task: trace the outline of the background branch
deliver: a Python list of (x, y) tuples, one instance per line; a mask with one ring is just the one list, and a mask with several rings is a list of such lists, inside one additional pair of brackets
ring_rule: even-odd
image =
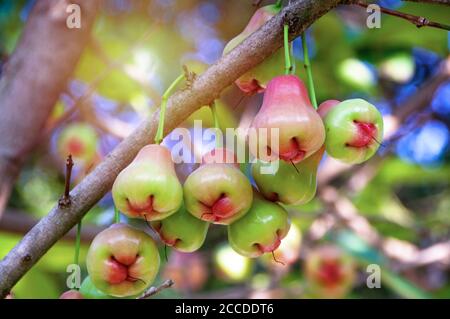
[[(100, 200), (109, 189), (120, 171), (130, 163), (140, 149), (154, 139), (158, 123), (159, 111), (150, 118), (146, 120), (128, 137), (121, 143), (82, 181), (71, 192), (71, 205), (65, 208), (54, 207), (9, 253), (0, 263), (0, 298), (4, 297), (21, 277), (44, 255), (53, 244), (77, 223), (96, 202)], [(283, 40), (283, 23), (289, 23), (290, 39), (295, 38), (320, 17), (338, 4), (347, 4), (354, 1), (332, 0), (299, 0), (286, 7), (282, 11), (249, 37), (233, 50), (210, 67), (192, 83), (191, 87), (175, 94), (169, 99), (166, 117), (165, 134), (177, 127), (191, 114), (203, 105), (208, 105), (218, 97), (222, 91), (240, 76), (261, 62), (282, 46)]]
[(0, 83), (0, 217), (22, 165), (31, 151), (35, 146), (46, 121), (66, 84), (87, 42), (101, 0), (87, 1), (78, 0), (71, 3), (80, 5), (83, 18), (82, 28), (78, 29), (69, 29), (65, 23), (69, 13), (66, 13), (67, 1), (42, 0), (36, 2), (31, 12), (19, 42), (14, 52), (4, 67)]
[[(432, 27), (441, 29), (446, 30), (450, 30), (450, 26), (445, 24), (440, 23), (431, 21), (424, 17), (409, 14), (403, 13), (398, 11), (380, 7), (380, 9), (382, 13), (397, 17), (405, 20), (410, 22), (415, 25), (419, 28), (427, 26), (428, 27)], [(360, 1), (355, 4), (357, 5), (366, 8), (370, 5), (362, 1)]]
[(448, 0), (403, 0), (401, 1), (408, 2), (425, 3), (433, 4), (437, 4), (450, 6), (450, 1)]

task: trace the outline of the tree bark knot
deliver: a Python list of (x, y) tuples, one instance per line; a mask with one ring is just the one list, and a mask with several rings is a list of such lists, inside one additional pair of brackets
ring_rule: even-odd
[(66, 208), (70, 206), (71, 204), (71, 197), (70, 195), (66, 196), (64, 195), (58, 200), (58, 204), (59, 208)]

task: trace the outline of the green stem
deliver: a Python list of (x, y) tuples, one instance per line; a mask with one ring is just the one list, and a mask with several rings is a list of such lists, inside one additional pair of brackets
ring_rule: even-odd
[(120, 214), (119, 210), (115, 207), (114, 208), (115, 213), (114, 216), (114, 223), (120, 223)]
[(306, 71), (307, 77), (308, 89), (312, 104), (316, 110), (318, 108), (315, 92), (314, 84), (311, 65), (310, 63), (309, 54), (306, 38), (306, 32), (303, 32), (301, 36), (302, 42), (304, 61), (304, 67)]
[(77, 225), (77, 229), (75, 245), (74, 264), (79, 265), (79, 259), (80, 247), (81, 237), (82, 221), (80, 221)]
[(219, 138), (218, 138), (220, 130), (220, 126), (217, 111), (217, 107), (215, 102), (212, 102), (210, 106), (214, 122), (214, 127), (216, 131), (216, 148), (220, 147)]
[(280, 8), (281, 8), (282, 4), (282, 0), (277, 0), (276, 4), (275, 2), (275, 7)]
[(160, 144), (162, 142), (164, 134), (164, 126), (165, 114), (167, 105), (167, 101), (175, 87), (185, 78), (185, 74), (182, 74), (176, 78), (169, 87), (164, 93), (162, 97), (162, 100), (160, 109), (160, 113), (159, 122), (156, 135), (155, 136), (155, 142), (156, 144)]
[(287, 75), (291, 73), (292, 69), (291, 61), (290, 57), (289, 42), (289, 28), (287, 24), (285, 24), (284, 27), (284, 43), (285, 63), (285, 74)]

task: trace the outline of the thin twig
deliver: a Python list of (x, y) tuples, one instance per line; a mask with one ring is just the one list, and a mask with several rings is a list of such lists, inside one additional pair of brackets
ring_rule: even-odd
[(74, 163), (72, 159), (72, 155), (70, 154), (69, 154), (66, 161), (66, 167), (65, 184), (65, 188), (64, 195), (59, 199), (58, 203), (59, 207), (66, 207), (70, 205), (71, 204), (70, 193), (70, 185), (72, 170)]
[[(427, 26), (445, 30), (450, 31), (450, 26), (445, 24), (440, 23), (431, 21), (424, 17), (409, 14), (403, 13), (398, 11), (380, 7), (381, 12), (382, 12), (389, 15), (398, 17), (408, 21), (412, 23), (418, 27), (419, 28)], [(365, 2), (360, 1), (353, 4), (366, 8), (371, 4), (369, 4), (365, 3)]]
[(146, 291), (139, 297), (135, 298), (138, 299), (146, 299), (152, 296), (161, 292), (162, 290), (167, 289), (173, 286), (174, 284), (174, 282), (170, 279), (169, 279), (165, 281), (159, 286), (155, 287), (151, 287)]
[(423, 3), (434, 4), (445, 5), (450, 6), (450, 1), (448, 0), (401, 0), (405, 2), (410, 2)]

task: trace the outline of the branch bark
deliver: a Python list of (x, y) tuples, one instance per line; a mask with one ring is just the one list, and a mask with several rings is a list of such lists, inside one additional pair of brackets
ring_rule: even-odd
[(20, 171), (22, 165), (36, 143), (38, 137), (61, 92), (65, 89), (66, 83), (74, 68), (87, 42), (101, 0), (89, 1), (76, 0), (70, 2), (79, 5), (81, 9), (81, 29), (69, 29), (66, 24), (66, 20), (69, 14), (65, 11), (69, 3), (65, 0), (42, 0), (36, 2), (27, 22), (21, 38), (10, 60), (6, 63), (0, 82), (0, 217), (8, 199), (12, 187)]
[[(0, 298), (4, 297), (21, 277), (44, 255), (53, 244), (77, 223), (86, 213), (110, 188), (119, 172), (130, 163), (140, 149), (154, 139), (158, 122), (159, 113), (146, 120), (127, 138), (120, 144), (76, 187), (71, 192), (71, 206), (64, 208), (54, 207), (9, 253), (0, 263)], [(175, 94), (168, 100), (166, 116), (165, 134), (177, 127), (191, 114), (203, 105), (208, 105), (218, 97), (221, 91), (230, 85), (240, 76), (261, 62), (283, 45), (283, 23), (289, 23), (291, 40), (299, 35), (316, 20), (324, 14), (339, 4), (347, 4), (353, 2), (349, 0), (299, 0), (284, 8), (282, 12), (269, 21), (228, 54), (211, 66), (186, 89)]]
[(450, 6), (450, 0), (403, 0), (401, 1), (408, 2), (425, 3), (433, 4), (437, 4)]

